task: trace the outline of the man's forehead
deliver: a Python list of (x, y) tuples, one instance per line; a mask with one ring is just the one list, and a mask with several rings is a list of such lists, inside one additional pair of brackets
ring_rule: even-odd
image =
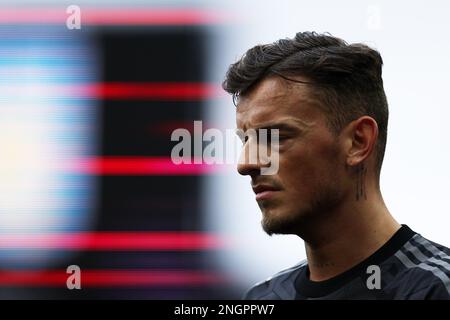
[(247, 94), (241, 97), (238, 106), (241, 110), (246, 108), (250, 105), (257, 104), (261, 103), (264, 104), (271, 102), (275, 102), (280, 100), (284, 100), (290, 97), (292, 93), (292, 85), (288, 82), (280, 77), (274, 76), (270, 76), (257, 83)]
[(271, 120), (276, 120), (276, 118), (285, 119), (290, 118), (308, 121), (308, 115), (304, 113), (307, 112), (310, 106), (315, 103), (308, 93), (308, 89), (302, 84), (292, 84), (285, 80), (275, 76), (263, 80), (254, 87), (248, 94), (241, 98), (236, 110), (236, 116), (237, 126), (240, 128), (254, 127), (259, 123), (264, 123)]

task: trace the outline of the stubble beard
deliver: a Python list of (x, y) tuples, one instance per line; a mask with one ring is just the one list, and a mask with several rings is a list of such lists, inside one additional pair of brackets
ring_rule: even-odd
[[(271, 236), (274, 234), (294, 234), (300, 236), (306, 232), (308, 227), (327, 217), (342, 200), (343, 196), (343, 192), (334, 184), (328, 184), (328, 186), (318, 188), (319, 192), (315, 192), (309, 203), (298, 203), (298, 206), (290, 210), (283, 211), (282, 207), (283, 203), (279, 201), (267, 202), (262, 202), (258, 204), (262, 212), (262, 217), (261, 224), (264, 231)], [(303, 201), (299, 199), (298, 201)]]

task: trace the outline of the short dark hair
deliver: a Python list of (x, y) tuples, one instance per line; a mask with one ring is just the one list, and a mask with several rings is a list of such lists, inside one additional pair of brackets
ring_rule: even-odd
[(230, 66), (222, 85), (225, 90), (233, 95), (233, 101), (249, 92), (254, 85), (267, 76), (275, 74), (288, 80), (297, 81), (291, 77), (300, 76), (307, 78), (312, 89), (311, 93), (317, 97), (326, 115), (328, 124), (331, 130), (338, 134), (347, 124), (363, 115), (371, 116), (377, 122), (379, 133), (376, 149), (377, 156), (376, 169), (379, 174), (383, 160), (387, 136), (388, 114), (388, 105), (383, 86), (382, 73), (383, 62), (379, 52), (363, 44), (349, 44), (343, 40), (326, 33), (320, 34), (313, 32), (300, 32), (292, 39), (282, 39), (270, 44), (258, 45), (248, 50), (240, 60)]

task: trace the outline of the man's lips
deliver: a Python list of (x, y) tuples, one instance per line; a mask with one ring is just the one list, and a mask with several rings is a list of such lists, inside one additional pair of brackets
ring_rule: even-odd
[(256, 200), (263, 200), (271, 198), (276, 192), (280, 191), (280, 189), (274, 187), (269, 185), (256, 185), (251, 187), (256, 195)]

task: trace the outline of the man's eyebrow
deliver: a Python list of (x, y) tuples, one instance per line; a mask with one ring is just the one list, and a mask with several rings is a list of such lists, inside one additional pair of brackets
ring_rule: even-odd
[(293, 125), (288, 123), (282, 122), (284, 123), (275, 123), (263, 124), (252, 129), (256, 130), (267, 129), (267, 130), (274, 129), (284, 130), (288, 131), (297, 130), (299, 129), (298, 126)]
[[(284, 123), (271, 123), (260, 125), (254, 128), (250, 128), (256, 131), (263, 129), (269, 130), (273, 129), (277, 129), (281, 131), (292, 131), (297, 130), (300, 128), (299, 127), (294, 125), (283, 122)], [(242, 131), (242, 129), (236, 129), (235, 132), (237, 133), (240, 131)]]

